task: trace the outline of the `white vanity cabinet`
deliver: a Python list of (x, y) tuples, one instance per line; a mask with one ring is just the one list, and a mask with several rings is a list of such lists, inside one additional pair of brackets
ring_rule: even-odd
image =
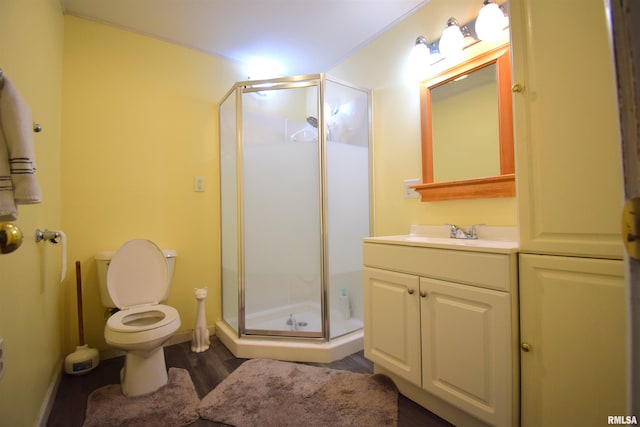
[(620, 140), (616, 87), (607, 16), (607, 2), (598, 0), (510, 0), (510, 27), (512, 40), (514, 133), (517, 169), (518, 222), (520, 229), (520, 324), (523, 349), (521, 355), (521, 427), (556, 426), (599, 426), (607, 423), (607, 415), (629, 415), (626, 408), (626, 338), (623, 249), (620, 222), (623, 201)]
[(510, 5), (513, 71), (513, 103), (519, 225), (520, 229), (520, 251), (531, 253), (623, 259), (620, 220), (623, 201), (621, 149), (613, 58), (608, 32), (606, 2), (599, 0), (510, 0)]
[(404, 394), (435, 413), (457, 425), (482, 425), (513, 426), (518, 417), (517, 267), (515, 250), (504, 250), (496, 254), (485, 250), (475, 251), (471, 246), (465, 250), (395, 244), (376, 238), (365, 239), (364, 248), (365, 356), (374, 362), (377, 371), (390, 375)]
[(626, 312), (624, 306), (625, 291), (623, 261), (617, 260), (524, 254), (520, 258), (521, 335), (523, 348), (521, 359), (522, 411), (522, 427), (550, 426), (601, 426), (606, 424), (609, 415), (626, 415)]

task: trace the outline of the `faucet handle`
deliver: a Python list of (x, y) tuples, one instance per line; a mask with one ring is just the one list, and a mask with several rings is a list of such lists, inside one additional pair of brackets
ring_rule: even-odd
[(450, 232), (450, 236), (451, 238), (455, 238), (456, 236), (456, 234), (459, 229), (460, 228), (456, 225), (452, 224), (444, 224), (449, 227)]
[(474, 239), (478, 239), (476, 227), (482, 226), (486, 224), (475, 224), (470, 226), (469, 233), (468, 233), (470, 238)]

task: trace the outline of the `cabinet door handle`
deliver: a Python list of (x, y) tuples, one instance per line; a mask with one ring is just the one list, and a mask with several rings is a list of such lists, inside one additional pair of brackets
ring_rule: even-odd
[(512, 92), (516, 93), (520, 93), (523, 92), (524, 88), (523, 84), (517, 83), (512, 86)]
[(525, 342), (524, 341), (521, 345), (521, 349), (525, 352), (530, 352), (532, 350), (532, 346), (529, 344)]
[(408, 288), (407, 291), (409, 295), (413, 295), (414, 291), (414, 289), (410, 288)]
[(420, 291), (420, 295), (422, 298), (426, 298), (427, 296), (427, 292), (425, 291)]

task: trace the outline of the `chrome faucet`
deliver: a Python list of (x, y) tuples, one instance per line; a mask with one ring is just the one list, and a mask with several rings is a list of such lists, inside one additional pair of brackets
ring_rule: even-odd
[(484, 224), (475, 224), (471, 226), (467, 232), (462, 228), (452, 224), (448, 224), (450, 231), (450, 238), (459, 239), (478, 239), (476, 227), (479, 226)]
[(286, 324), (291, 327), (290, 330), (294, 330), (297, 331), (298, 329), (298, 323), (293, 315), (294, 314), (290, 314), (290, 317), (287, 319)]

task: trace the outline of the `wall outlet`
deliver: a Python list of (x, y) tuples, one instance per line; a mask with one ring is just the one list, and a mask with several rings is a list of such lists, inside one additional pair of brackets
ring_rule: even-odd
[(0, 338), (0, 380), (3, 377), (5, 368), (4, 355), (4, 343), (3, 338)]
[(419, 178), (415, 178), (417, 179), (412, 179), (404, 180), (403, 194), (405, 199), (418, 199), (420, 198), (420, 194), (410, 187), (414, 185), (418, 185), (420, 182)]

